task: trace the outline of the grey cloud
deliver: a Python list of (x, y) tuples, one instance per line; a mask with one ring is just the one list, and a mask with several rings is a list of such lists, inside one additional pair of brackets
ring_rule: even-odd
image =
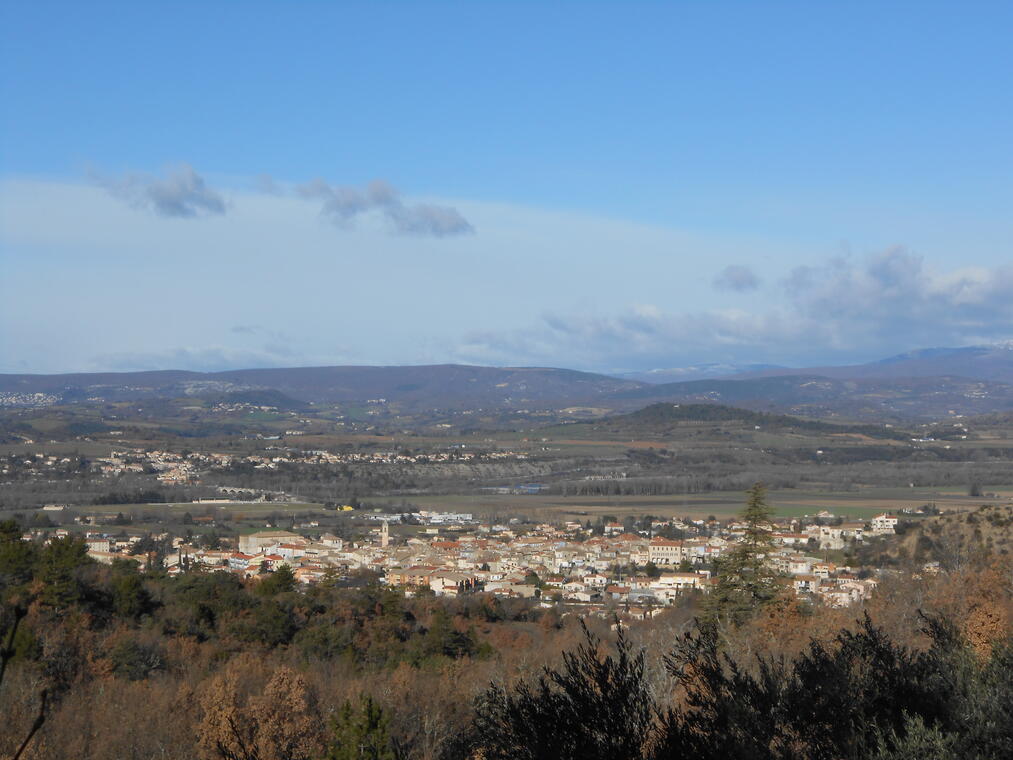
[(987, 343), (1013, 339), (1013, 267), (963, 269), (939, 274), (929, 269), (920, 257), (898, 247), (864, 259), (834, 259), (823, 265), (795, 269), (782, 283), (785, 297), (779, 305), (760, 311), (707, 311), (674, 315), (653, 307), (635, 307), (604, 318), (575, 314), (545, 314), (538, 323), (524, 330), (467, 334), (458, 351), (458, 359), (502, 363), (543, 363), (579, 367), (673, 366), (670, 362), (730, 361), (760, 361), (801, 365), (866, 360), (922, 347)]
[(757, 275), (748, 267), (737, 265), (728, 265), (713, 279), (713, 285), (716, 289), (740, 292), (755, 290), (759, 287), (760, 281)]
[(783, 284), (793, 309), (802, 319), (822, 324), (827, 335), (837, 342), (853, 342), (858, 339), (874, 343), (888, 342), (898, 335), (906, 336), (915, 345), (1006, 337), (1013, 331), (1013, 267), (988, 269), (971, 268), (940, 274), (929, 271), (921, 257), (897, 246), (858, 263), (850, 259), (836, 259), (823, 266), (796, 269)]
[(424, 204), (418, 204), (409, 208), (399, 205), (388, 207), (385, 212), (398, 233), (442, 237), (474, 232), (472, 226), (455, 208)]
[(385, 181), (375, 180), (362, 189), (345, 186), (333, 186), (318, 178), (296, 187), (296, 193), (303, 198), (324, 201), (320, 213), (340, 227), (348, 227), (361, 214), (376, 211), (385, 218), (393, 230), (399, 234), (442, 237), (473, 233), (475, 228), (453, 207), (424, 204), (406, 205), (395, 188)]
[(184, 164), (168, 172), (164, 179), (145, 174), (133, 173), (114, 178), (92, 173), (93, 180), (103, 187), (112, 195), (136, 208), (141, 208), (166, 217), (188, 218), (204, 215), (220, 215), (226, 212), (225, 200), (218, 192), (207, 186), (203, 178), (190, 166)]

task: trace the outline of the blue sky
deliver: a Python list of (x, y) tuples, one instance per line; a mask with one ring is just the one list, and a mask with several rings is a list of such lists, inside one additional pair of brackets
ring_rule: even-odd
[(552, 365), (611, 371), (673, 367), (706, 362), (814, 364), (865, 360), (920, 347), (1013, 339), (1013, 6), (1007, 3), (214, 3), (35, 3), (5, 4), (0, 21), (0, 372), (367, 363), (457, 362)]

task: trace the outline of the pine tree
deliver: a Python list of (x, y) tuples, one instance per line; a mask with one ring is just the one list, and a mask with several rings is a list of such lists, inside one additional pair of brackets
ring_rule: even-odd
[(291, 569), (287, 564), (282, 564), (275, 570), (264, 578), (258, 585), (256, 589), (257, 593), (263, 596), (273, 596), (280, 593), (287, 593), (295, 590), (297, 583), (294, 574)]
[(326, 760), (394, 760), (395, 756), (391, 746), (391, 741), (388, 729), (389, 719), (385, 716), (381, 707), (368, 695), (363, 695), (357, 710), (349, 700), (344, 703), (333, 723), (334, 736), (325, 756)]
[(756, 608), (772, 600), (777, 595), (777, 574), (769, 564), (769, 557), (772, 545), (771, 522), (773, 511), (766, 501), (766, 488), (760, 483), (755, 483), (747, 493), (747, 504), (739, 516), (746, 523), (745, 536), (727, 555), (716, 562), (716, 582), (705, 604), (705, 619), (712, 621), (722, 619), (737, 623), (741, 622)]

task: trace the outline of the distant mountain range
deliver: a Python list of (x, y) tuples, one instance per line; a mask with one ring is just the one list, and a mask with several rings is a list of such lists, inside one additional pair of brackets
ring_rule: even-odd
[(617, 377), (654, 384), (658, 384), (729, 377), (750, 374), (758, 374), (770, 371), (778, 371), (785, 370), (791, 373), (796, 371), (777, 365), (763, 364), (746, 364), (742, 365), (723, 363), (711, 363), (672, 368), (657, 369), (616, 373)]
[[(366, 366), (255, 369), (208, 373), (177, 371), (43, 375), (0, 375), (0, 406), (12, 407), (192, 397), (238, 400), (296, 409), (306, 405), (371, 405), (401, 414), (416, 414), (436, 409), (457, 410), (479, 409), (509, 411), (555, 410), (562, 416), (567, 408), (586, 407), (605, 413), (630, 411), (657, 402), (731, 404), (757, 411), (862, 421), (929, 420), (950, 416), (1008, 412), (1013, 409), (1013, 346), (925, 349), (862, 365), (796, 369), (754, 365), (720, 377), (686, 380), (694, 374), (668, 370), (679, 382), (646, 382), (642, 379), (549, 368), (503, 368), (451, 365), (373, 367)], [(724, 365), (705, 365), (717, 372)]]
[(765, 364), (704, 364), (682, 367), (618, 373), (617, 377), (657, 384), (706, 379), (731, 378), (740, 379), (756, 377), (789, 376), (817, 376), (841, 379), (866, 378), (899, 378), (957, 376), (973, 379), (1013, 383), (1013, 344), (954, 348), (933, 348), (918, 350), (863, 364), (835, 366), (812, 366), (796, 368)]
[(868, 378), (918, 378), (948, 376), (1007, 383), (1013, 383), (1013, 344), (956, 348), (933, 348), (919, 350), (864, 364), (845, 366), (808, 367), (803, 369), (776, 367), (761, 369), (744, 369), (735, 374), (740, 377), (799, 375), (815, 375), (839, 379)]

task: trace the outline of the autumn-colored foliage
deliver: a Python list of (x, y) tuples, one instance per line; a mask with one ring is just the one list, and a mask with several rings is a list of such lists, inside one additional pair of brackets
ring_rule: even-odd
[[(172, 578), (126, 565), (97, 566), (71, 541), (52, 548), (20, 546), (20, 531), (0, 531), (0, 632), (9, 630), (15, 603), (25, 612), (10, 646), (9, 666), (0, 688), (0, 757), (10, 757), (37, 717), (41, 689), (48, 689), (45, 720), (22, 758), (208, 760), (308, 760), (322, 757), (361, 728), (400, 760), (461, 760), (479, 753), (496, 756), (483, 742), (475, 705), (493, 682), (501, 704), (529, 717), (541, 715), (538, 699), (510, 703), (505, 696), (568, 662), (607, 679), (594, 688), (621, 686), (624, 694), (653, 699), (652, 744), (618, 741), (627, 755), (662, 752), (660, 747), (710, 747), (693, 732), (734, 734), (735, 721), (768, 733), (763, 757), (816, 757), (826, 734), (804, 735), (793, 713), (826, 702), (824, 716), (845, 714), (820, 683), (835, 683), (865, 710), (852, 719), (872, 722), (878, 734), (860, 739), (896, 759), (913, 747), (929, 747), (921, 756), (951, 759), (961, 746), (960, 732), (984, 731), (978, 739), (994, 747), (1002, 739), (980, 727), (1013, 717), (1013, 698), (1006, 674), (1013, 671), (1010, 567), (992, 560), (927, 573), (917, 567), (880, 577), (878, 590), (864, 608), (829, 609), (793, 596), (782, 585), (759, 606), (709, 628), (713, 649), (683, 650), (678, 673), (663, 664), (677, 642), (702, 634), (693, 621), (701, 612), (697, 598), (688, 596), (650, 620), (632, 622), (625, 631), (629, 662), (645, 654), (635, 681), (614, 680), (624, 674), (596, 669), (590, 659), (562, 659), (585, 641), (577, 616), (563, 605), (543, 608), (536, 602), (473, 594), (458, 598), (408, 597), (376, 584), (340, 589), (332, 582), (298, 590), (285, 578), (259, 586), (226, 573), (191, 573)], [(614, 745), (580, 738), (581, 716), (605, 715), (602, 702), (582, 713), (578, 696), (592, 694), (580, 681), (564, 680), (574, 694), (565, 728), (586, 760), (594, 759), (590, 747)], [(688, 723), (676, 732), (678, 714), (711, 692), (724, 696), (705, 704), (729, 724)], [(935, 678), (951, 692), (937, 712), (916, 704), (905, 718), (893, 708), (911, 706), (899, 692), (932, 693)], [(587, 621), (600, 643), (587, 655), (602, 665), (611, 648), (609, 619)], [(563, 724), (550, 713), (543, 727), (548, 738)], [(550, 678), (546, 703), (557, 704), (559, 683)], [(674, 709), (663, 732), (655, 718)], [(755, 697), (752, 703), (732, 700), (732, 692)], [(642, 721), (636, 704), (629, 704), (631, 720)], [(758, 579), (744, 566), (742, 576), (755, 586)], [(739, 676), (728, 682), (733, 662)]]
[(221, 674), (214, 677), (202, 694), (199, 701), (203, 714), (197, 729), (197, 742), (206, 757), (233, 760), (311, 760), (322, 751), (322, 731), (314, 697), (304, 677), (290, 667), (282, 666), (274, 671), (263, 686), (261, 693), (246, 693), (253, 685), (249, 683), (250, 657), (242, 656), (230, 663)]

